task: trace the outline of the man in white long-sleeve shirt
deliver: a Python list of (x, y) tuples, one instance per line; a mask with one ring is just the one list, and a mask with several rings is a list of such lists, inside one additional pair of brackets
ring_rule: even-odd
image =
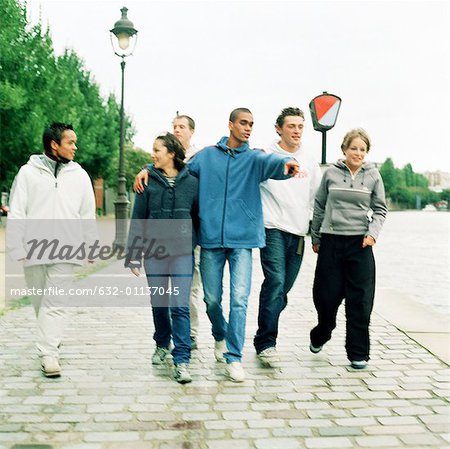
[[(203, 301), (203, 291), (200, 270), (200, 247), (196, 246), (194, 253), (194, 270), (193, 274), (190, 298), (190, 310), (191, 332), (191, 349), (198, 349), (198, 340), (197, 342), (199, 323), (199, 315), (201, 311), (205, 312), (205, 307)], [(185, 149), (186, 153), (185, 161), (188, 161), (200, 150), (191, 144), (191, 139), (195, 131), (195, 123), (193, 119), (186, 115), (178, 115), (172, 120), (174, 135), (178, 138)]]
[(287, 295), (294, 283), (300, 269), (304, 248), (304, 238), (308, 231), (313, 202), (321, 179), (320, 167), (313, 157), (304, 151), (301, 142), (304, 126), (304, 114), (300, 109), (290, 107), (282, 110), (276, 121), (275, 129), (279, 137), (267, 151), (292, 157), (300, 164), (299, 176), (280, 181), (268, 180), (260, 184), (266, 239), (266, 247), (260, 250), (261, 263), (264, 274), (264, 281), (261, 287), (259, 303), (258, 329), (254, 339), (254, 345), (258, 356), (263, 366), (278, 368), (280, 360), (276, 350), (279, 318), (287, 303)]
[[(37, 318), (37, 328), (36, 345), (40, 356), (43, 373), (48, 377), (58, 377), (61, 373), (59, 362), (59, 349), (67, 316), (67, 308), (74, 267), (83, 263), (82, 257), (70, 257), (69, 253), (82, 244), (91, 243), (95, 237), (95, 198), (90, 178), (86, 171), (73, 160), (77, 148), (76, 143), (77, 137), (71, 125), (63, 123), (52, 123), (43, 133), (44, 154), (32, 154), (28, 163), (21, 167), (13, 183), (7, 227), (6, 244), (9, 255), (13, 260), (23, 261), (27, 288), (33, 291), (32, 300)], [(48, 251), (56, 244), (56, 257), (52, 255), (41, 246), (39, 251), (32, 251), (33, 242), (51, 241), (52, 245), (45, 246)]]

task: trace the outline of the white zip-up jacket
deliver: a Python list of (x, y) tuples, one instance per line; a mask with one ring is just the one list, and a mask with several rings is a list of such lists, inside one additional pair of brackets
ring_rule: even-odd
[(53, 253), (57, 255), (65, 244), (77, 249), (83, 241), (87, 247), (96, 239), (95, 224), (95, 199), (91, 181), (86, 171), (77, 163), (72, 161), (62, 165), (56, 176), (44, 161), (45, 155), (32, 155), (27, 164), (21, 167), (14, 181), (11, 192), (10, 205), (10, 211), (8, 215), (6, 246), (11, 259), (18, 260), (25, 258), (25, 266), (48, 263), (68, 262), (82, 265), (83, 261), (76, 258), (69, 260), (63, 260), (58, 257), (49, 260), (46, 256), (37, 259), (37, 250), (33, 257), (29, 258), (30, 240), (35, 239), (41, 240), (45, 239), (49, 240), (58, 239), (58, 247)]
[(321, 181), (321, 171), (317, 161), (301, 147), (297, 152), (291, 153), (284, 150), (279, 146), (278, 141), (275, 141), (266, 152), (275, 153), (284, 156), (288, 156), (293, 158), (300, 164), (300, 172), (298, 176), (285, 180), (274, 180), (270, 179), (261, 183), (260, 187), (263, 209), (264, 224), (265, 228), (276, 229), (297, 235), (303, 236), (307, 234), (315, 196)]

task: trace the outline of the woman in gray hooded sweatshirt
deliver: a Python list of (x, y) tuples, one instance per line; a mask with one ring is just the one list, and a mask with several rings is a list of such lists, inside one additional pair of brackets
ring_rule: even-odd
[(341, 147), (345, 157), (327, 169), (324, 175), (316, 197), (311, 231), (313, 251), (318, 254), (313, 290), (313, 298), (318, 317), (318, 325), (311, 330), (310, 336), (311, 340), (310, 349), (313, 353), (318, 353), (324, 344), (331, 339), (331, 334), (336, 325), (336, 316), (341, 302), (345, 297), (346, 325), (346, 352), (352, 367), (358, 369), (365, 368), (369, 359), (369, 323), (373, 306), (375, 287), (375, 264), (372, 248), (378, 238), (387, 213), (383, 181), (375, 165), (364, 160), (370, 149), (370, 138), (363, 129), (359, 128), (350, 131), (345, 135)]

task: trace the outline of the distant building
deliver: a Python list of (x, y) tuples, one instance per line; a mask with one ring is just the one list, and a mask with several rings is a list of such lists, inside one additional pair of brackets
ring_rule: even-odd
[(428, 179), (429, 183), (429, 189), (436, 192), (440, 192), (445, 189), (450, 189), (450, 172), (443, 172), (438, 170), (434, 172), (426, 172), (422, 174)]

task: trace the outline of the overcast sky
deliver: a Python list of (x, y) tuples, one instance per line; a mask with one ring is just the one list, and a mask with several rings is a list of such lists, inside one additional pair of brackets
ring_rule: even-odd
[(234, 107), (250, 107), (256, 122), (250, 144), (256, 147), (267, 147), (276, 137), (273, 124), (281, 109), (287, 106), (298, 106), (306, 112), (306, 127), (303, 139), (304, 147), (321, 159), (321, 134), (313, 130), (308, 106), (311, 99), (325, 91), (342, 97), (342, 105), (335, 128), (327, 133), (327, 161), (333, 161), (340, 157), (340, 145), (343, 135), (351, 128), (364, 127), (374, 140), (369, 159), (382, 162), (389, 156), (399, 168), (410, 161), (415, 171), (438, 170), (450, 171), (449, 109), (450, 105), (450, 14), (449, 2), (443, 1), (196, 1), (134, 1), (65, 1), (27, 0), (31, 20), (35, 22), (39, 16), (50, 26), (56, 53), (60, 54), (66, 47), (72, 48), (84, 59), (86, 68), (93, 74), (104, 95), (114, 92), (120, 98), (120, 59), (112, 53), (109, 31), (120, 17), (120, 8), (125, 5), (129, 9), (128, 16), (138, 30), (138, 42), (133, 56), (127, 58), (125, 96), (125, 107), (136, 128), (135, 145), (149, 151), (156, 134), (171, 127), (170, 123), (177, 110), (192, 116), (198, 122), (194, 142), (198, 147), (216, 143), (222, 135), (228, 134), (228, 115)]

